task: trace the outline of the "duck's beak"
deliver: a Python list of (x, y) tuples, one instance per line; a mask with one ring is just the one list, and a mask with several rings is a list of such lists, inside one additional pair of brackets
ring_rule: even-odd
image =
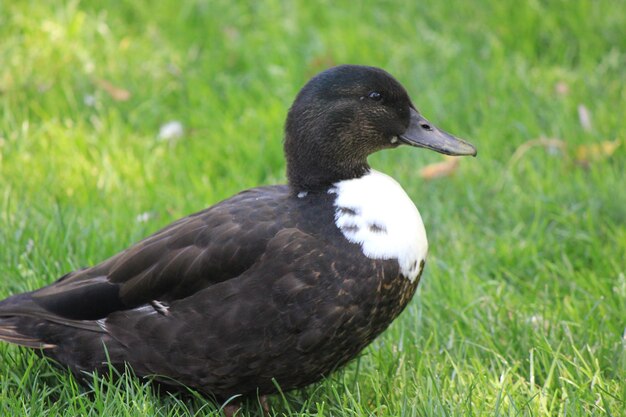
[(415, 109), (411, 108), (410, 124), (405, 132), (398, 137), (400, 141), (411, 146), (427, 148), (443, 154), (458, 156), (465, 155), (469, 155), (476, 156), (477, 152), (476, 148), (469, 143), (445, 132), (439, 129), (433, 125), (416, 111)]

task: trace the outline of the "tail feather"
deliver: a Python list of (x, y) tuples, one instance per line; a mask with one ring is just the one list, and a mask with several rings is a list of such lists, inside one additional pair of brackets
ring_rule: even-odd
[[(54, 313), (47, 310), (34, 301), (30, 293), (22, 293), (10, 297), (4, 300), (0, 301), (0, 327), (2, 326), (2, 322), (8, 318), (15, 317), (19, 317), (23, 319), (19, 324), (26, 325), (32, 325), (43, 320), (52, 323), (54, 323), (73, 328), (87, 330), (95, 332), (103, 332), (102, 327), (94, 320), (80, 320), (67, 318)], [(14, 322), (14, 329), (20, 329), (23, 327)], [(30, 318), (30, 323), (26, 320)]]
[(79, 321), (66, 320), (44, 310), (33, 301), (30, 293), (24, 293), (15, 295), (0, 301), (0, 341), (6, 342), (26, 347), (37, 349), (52, 349), (58, 346), (48, 340), (49, 332), (41, 331), (47, 326), (41, 326), (42, 323), (50, 322), (54, 323), (59, 322), (64, 325), (66, 325), (91, 329), (95, 327), (93, 323), (83, 323)]
[(0, 318), (0, 340), (10, 343), (26, 347), (38, 349), (50, 349), (56, 347), (56, 345), (50, 344), (44, 341), (28, 335), (22, 334), (14, 323), (15, 318), (7, 317), (9, 318)]
[(79, 379), (85, 371), (107, 371), (110, 365), (123, 368), (126, 348), (114, 339), (110, 337), (105, 327), (100, 320), (77, 320), (64, 317), (49, 311), (38, 304), (29, 293), (16, 295), (0, 301), (0, 343), (5, 342), (37, 350), (45, 356), (53, 359), (57, 363), (68, 367)]

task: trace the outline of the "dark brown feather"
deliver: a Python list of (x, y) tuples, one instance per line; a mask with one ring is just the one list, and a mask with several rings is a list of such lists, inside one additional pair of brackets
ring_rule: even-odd
[[(248, 191), (204, 211), (177, 222), (103, 263), (71, 274), (43, 289), (20, 297), (18, 310), (9, 308), (11, 298), (0, 304), (0, 327), (7, 319), (21, 329), (19, 337), (5, 331), (5, 341), (24, 339), (26, 344), (35, 345), (40, 341), (52, 347), (45, 352), (77, 373), (86, 370), (106, 370), (107, 360), (122, 370), (128, 362), (138, 375), (167, 375), (170, 384), (174, 380), (223, 398), (236, 394), (268, 393), (275, 391), (274, 378), (285, 389), (304, 386), (322, 377), (351, 359), (388, 326), (410, 299), (416, 286), (399, 274), (397, 261), (370, 260), (362, 254), (359, 246), (348, 242), (334, 225), (333, 196), (326, 193), (314, 194), (305, 199), (296, 198), (286, 187), (267, 187)], [(102, 317), (94, 317), (94, 311), (103, 312)], [(102, 289), (115, 288), (116, 292)]]

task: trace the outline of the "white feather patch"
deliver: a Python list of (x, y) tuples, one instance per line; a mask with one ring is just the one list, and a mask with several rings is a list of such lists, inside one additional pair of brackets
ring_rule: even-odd
[(335, 223), (349, 241), (361, 245), (364, 255), (371, 259), (397, 259), (402, 274), (413, 282), (421, 272), (428, 248), (427, 237), (421, 217), (416, 207), (402, 188), (394, 179), (380, 172), (372, 170), (367, 174), (357, 179), (345, 180), (337, 183), (328, 191), (337, 195), (335, 202)]

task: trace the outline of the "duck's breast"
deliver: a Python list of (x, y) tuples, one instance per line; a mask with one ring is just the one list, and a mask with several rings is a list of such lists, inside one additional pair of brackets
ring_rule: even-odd
[(371, 259), (397, 259), (401, 274), (413, 282), (420, 275), (427, 252), (428, 244), (425, 229), (419, 212), (402, 187), (392, 178), (382, 173), (373, 170), (358, 179), (345, 180), (337, 183), (328, 192), (336, 194), (335, 205), (335, 223), (347, 240), (360, 245), (365, 256)]

